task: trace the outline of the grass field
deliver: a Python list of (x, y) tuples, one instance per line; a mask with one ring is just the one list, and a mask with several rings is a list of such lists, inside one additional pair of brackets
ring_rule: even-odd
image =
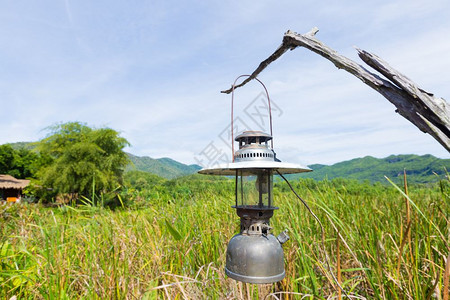
[(272, 219), (275, 235), (287, 228), (291, 239), (284, 246), (287, 277), (283, 281), (270, 285), (254, 285), (238, 283), (226, 277), (224, 271), (226, 245), (231, 237), (238, 232), (239, 220), (232, 208), (234, 188), (233, 181), (196, 177), (186, 179), (174, 180), (142, 190), (128, 189), (122, 193), (123, 206), (113, 210), (90, 204), (76, 206), (44, 207), (39, 204), (0, 205), (0, 299), (9, 299), (15, 295), (18, 299), (293, 299), (336, 299), (340, 296), (337, 287), (328, 270), (324, 255), (328, 256), (332, 272), (352, 299), (448, 299), (450, 216), (449, 182), (442, 181), (430, 186), (409, 186), (408, 199), (393, 185), (369, 184), (346, 180), (321, 181), (303, 180), (291, 182), (297, 191), (317, 215), (323, 224), (325, 232), (325, 253), (322, 247), (322, 236), (320, 226), (288, 189), (286, 184), (277, 181), (274, 192), (276, 204), (279, 208)]

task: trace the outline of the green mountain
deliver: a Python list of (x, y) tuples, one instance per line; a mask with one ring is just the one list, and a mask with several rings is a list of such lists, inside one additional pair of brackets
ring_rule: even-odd
[(300, 174), (294, 177), (301, 178), (312, 178), (316, 180), (330, 179), (339, 177), (351, 179), (364, 180), (368, 180), (372, 182), (387, 182), (384, 176), (386, 176), (397, 183), (403, 181), (403, 172), (406, 171), (408, 182), (413, 183), (421, 183), (436, 182), (439, 178), (443, 179), (447, 171), (450, 171), (450, 159), (443, 159), (437, 158), (431, 155), (390, 155), (392, 156), (380, 159), (369, 156), (354, 159), (330, 165), (325, 165), (317, 164), (308, 166), (314, 171), (312, 172)]
[(197, 165), (186, 165), (169, 158), (154, 159), (146, 156), (142, 157), (137, 156), (127, 153), (132, 163), (127, 167), (127, 171), (136, 170), (148, 172), (159, 176), (164, 178), (171, 179), (177, 177), (194, 173), (201, 169), (201, 167)]
[[(446, 170), (450, 172), (450, 159), (442, 159), (429, 155), (392, 155), (381, 159), (368, 156), (341, 162), (331, 165), (316, 164), (308, 166), (314, 171), (312, 172), (289, 176), (289, 178), (310, 178), (318, 180), (338, 178), (338, 177), (363, 181), (378, 182), (387, 183), (386, 176), (395, 182), (400, 184), (403, 179), (403, 170), (406, 170), (408, 182), (413, 183), (423, 183), (436, 182), (439, 178), (443, 179), (446, 174)], [(202, 168), (197, 165), (186, 165), (169, 158), (154, 159), (146, 156), (142, 157), (127, 153), (132, 163), (127, 167), (127, 171), (135, 170), (148, 172), (167, 179), (171, 179), (177, 177), (195, 173)], [(25, 148), (31, 149), (35, 146), (33, 143), (23, 142), (10, 144), (14, 149)]]
[(10, 145), (14, 150), (18, 150), (23, 149), (32, 150), (36, 147), (34, 142), (16, 142), (14, 143), (7, 143), (7, 145)]

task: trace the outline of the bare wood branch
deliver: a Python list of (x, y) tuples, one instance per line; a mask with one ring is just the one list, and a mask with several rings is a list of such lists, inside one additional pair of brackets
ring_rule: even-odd
[[(247, 78), (240, 84), (235, 86), (235, 89), (243, 86), (255, 78), (261, 72), (272, 62), (279, 58), (282, 55), (289, 49), (285, 47), (284, 48), (282, 44), (269, 58), (262, 62), (260, 64), (256, 70)], [(227, 90), (223, 91), (220, 92), (228, 94), (232, 92), (233, 87), (232, 87)]]
[[(376, 74), (370, 72), (362, 66), (348, 58), (338, 53), (315, 38), (315, 34), (319, 31), (316, 27), (309, 32), (302, 35), (288, 30), (284, 35), (282, 43), (275, 52), (262, 62), (254, 72), (244, 81), (240, 84), (235, 86), (235, 89), (243, 86), (250, 81), (258, 76), (268, 65), (280, 57), (288, 50), (292, 50), (298, 47), (303, 47), (310, 50), (332, 62), (337, 68), (345, 70), (355, 76), (382, 95), (396, 107), (396, 111), (412, 123), (422, 131), (431, 135), (445, 148), (450, 152), (450, 107), (444, 99), (435, 97), (430, 93), (426, 92), (404, 75), (394, 69), (381, 59), (375, 55), (361, 49), (357, 49), (360, 58), (368, 65), (373, 68), (387, 78), (387, 79), (381, 77)], [(224, 93), (230, 93), (232, 88), (221, 92)]]
[(407, 77), (391, 67), (387, 63), (377, 56), (360, 49), (357, 49), (360, 57), (363, 61), (376, 70), (409, 94), (412, 97), (416, 100), (412, 102), (415, 109), (431, 123), (438, 128), (450, 138), (450, 109), (444, 99), (434, 97), (434, 95), (420, 88), (411, 80)]

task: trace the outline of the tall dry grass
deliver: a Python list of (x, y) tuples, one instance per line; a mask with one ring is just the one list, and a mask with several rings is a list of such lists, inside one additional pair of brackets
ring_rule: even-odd
[[(332, 273), (339, 275), (344, 291), (353, 299), (442, 299), (448, 295), (448, 265), (450, 224), (450, 204), (447, 185), (428, 187), (409, 187), (407, 196), (395, 187), (335, 180), (316, 183), (310, 180), (294, 181), (293, 185), (315, 212), (324, 225), (326, 240), (323, 250), (321, 238), (321, 229), (315, 220), (291, 194), (285, 184), (276, 182), (275, 199), (280, 209), (275, 214), (272, 224), (275, 233), (288, 229), (291, 240), (284, 245), (287, 277), (282, 281), (271, 285), (252, 285), (239, 283), (226, 277), (223, 272), (226, 246), (230, 238), (238, 231), (239, 221), (233, 209), (233, 182), (194, 179), (176, 181), (144, 191), (129, 190), (124, 195), (125, 207), (114, 210), (90, 205), (71, 207), (46, 208), (36, 204), (0, 205), (0, 298), (8, 299), (15, 296), (19, 299), (303, 299), (335, 299), (339, 297), (338, 287), (329, 272), (324, 256), (329, 258)], [(405, 206), (405, 195), (411, 205), (410, 220), (408, 224)]]

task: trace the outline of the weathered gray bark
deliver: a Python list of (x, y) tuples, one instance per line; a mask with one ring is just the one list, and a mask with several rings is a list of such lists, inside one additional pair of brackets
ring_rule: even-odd
[[(304, 47), (318, 54), (332, 62), (337, 68), (345, 70), (355, 76), (382, 95), (396, 107), (396, 111), (412, 123), (422, 131), (431, 135), (444, 147), (450, 152), (450, 107), (444, 99), (436, 97), (432, 94), (423, 90), (407, 77), (391, 67), (384, 61), (375, 55), (360, 49), (357, 49), (359, 57), (368, 65), (386, 77), (384, 79), (376, 74), (369, 72), (367, 69), (346, 57), (341, 55), (315, 38), (315, 34), (319, 31), (315, 27), (309, 32), (303, 35), (290, 31), (285, 33), (282, 43), (278, 49), (258, 66), (258, 68), (244, 81), (240, 84), (235, 86), (235, 89), (244, 85), (253, 79), (267, 67), (272, 62), (279, 58), (288, 50), (292, 50), (298, 47)], [(231, 88), (221, 93), (229, 93), (233, 90)]]

